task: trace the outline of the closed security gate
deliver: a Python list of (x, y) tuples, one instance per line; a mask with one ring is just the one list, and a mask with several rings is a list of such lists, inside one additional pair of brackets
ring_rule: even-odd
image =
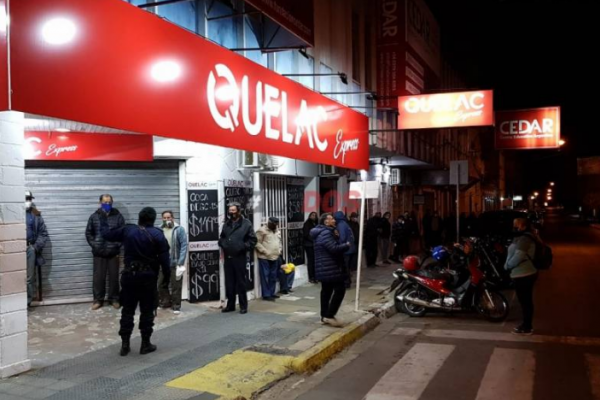
[(98, 209), (98, 202), (100, 194), (109, 193), (114, 197), (113, 207), (118, 209), (123, 215), (127, 223), (137, 224), (138, 214), (141, 209), (148, 206), (154, 207), (158, 214), (157, 225), (161, 223), (160, 213), (165, 210), (172, 210), (177, 221), (180, 221), (179, 171), (178, 162), (169, 162), (157, 161), (150, 163), (57, 163), (27, 162), (25, 171), (26, 189), (31, 190), (35, 198), (34, 202), (41, 212), (46, 224), (49, 235), (49, 240), (43, 252), (46, 263), (42, 268), (42, 297), (44, 302), (54, 303), (92, 300), (93, 257), (85, 236), (85, 232), (89, 216)]

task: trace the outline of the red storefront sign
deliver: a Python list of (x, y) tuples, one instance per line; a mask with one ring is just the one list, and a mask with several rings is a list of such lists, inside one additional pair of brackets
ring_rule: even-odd
[(399, 98), (399, 106), (398, 129), (415, 129), (457, 127), (488, 126), (494, 124), (493, 100), (493, 90), (479, 91), (435, 94), (431, 95), (407, 96)]
[(264, 13), (283, 27), (310, 46), (314, 46), (314, 5), (312, 0), (305, 1), (291, 0), (245, 0), (245, 1)]
[(9, 107), (8, 99), (9, 101), (8, 74), (8, 64), (7, 57), (8, 53), (7, 46), (7, 33), (8, 21), (6, 7), (6, 0), (0, 0), (0, 110), (7, 110)]
[(550, 107), (537, 109), (512, 111), (504, 111), (496, 113), (496, 131), (495, 140), (497, 149), (537, 149), (558, 148), (560, 139), (560, 107)]
[(441, 65), (440, 60), (440, 30), (436, 20), (423, 0), (377, 0), (377, 14), (378, 18), (377, 29), (377, 93), (380, 98), (376, 105), (381, 108), (397, 108), (397, 96), (420, 95), (424, 90), (436, 87), (439, 82)]
[(358, 169), (368, 169), (368, 118), (251, 61), (120, 0), (85, 1), (77, 0), (32, 0), (11, 2), (11, 47), (12, 103), (15, 110), (147, 134), (174, 138), (300, 159), (312, 162)]
[(153, 161), (153, 137), (146, 135), (95, 134), (70, 132), (66, 133), (54, 132), (25, 132), (24, 159), (29, 160), (72, 161)]

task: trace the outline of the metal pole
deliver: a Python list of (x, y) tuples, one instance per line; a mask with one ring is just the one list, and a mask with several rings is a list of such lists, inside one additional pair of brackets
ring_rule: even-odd
[(460, 242), (460, 221), (459, 217), (460, 213), (460, 202), (459, 198), (460, 196), (459, 191), (460, 179), (461, 175), (460, 170), (460, 163), (458, 163), (457, 167), (456, 188), (456, 222), (457, 232), (456, 243)]
[(359, 218), (360, 218), (359, 238), (358, 259), (357, 275), (356, 286), (356, 290), (355, 311), (359, 311), (359, 306), (360, 284), (361, 280), (362, 258), (362, 253), (364, 237), (364, 224), (366, 189), (366, 180), (364, 180), (363, 185), (361, 197), (361, 206)]

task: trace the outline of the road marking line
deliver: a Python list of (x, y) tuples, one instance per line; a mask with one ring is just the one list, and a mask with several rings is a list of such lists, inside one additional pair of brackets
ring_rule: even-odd
[(472, 340), (495, 341), (553, 344), (562, 344), (584, 346), (600, 346), (600, 338), (590, 337), (558, 336), (539, 335), (523, 336), (515, 335), (511, 333), (478, 331), (452, 330), (424, 329), (403, 328), (398, 328), (391, 333), (394, 335), (413, 336), (418, 334), (427, 337)]
[(480, 385), (476, 400), (494, 400), (499, 399), (522, 400), (531, 400), (533, 397), (533, 392), (535, 372), (535, 362), (534, 353), (529, 350), (523, 350), (496, 348), (493, 352)]
[(421, 395), (435, 375), (453, 351), (455, 346), (450, 345), (428, 344), (420, 343), (413, 346), (410, 351), (391, 368), (377, 383), (369, 392), (363, 400), (417, 400)]

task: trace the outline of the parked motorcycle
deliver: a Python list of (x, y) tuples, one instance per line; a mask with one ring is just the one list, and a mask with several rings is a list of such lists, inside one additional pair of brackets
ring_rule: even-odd
[(455, 247), (454, 251), (463, 253), (468, 265), (462, 267), (454, 265), (454, 274), (448, 267), (446, 271), (436, 271), (429, 269), (419, 269), (418, 264), (408, 263), (403, 265), (403, 270), (400, 275), (404, 284), (402, 291), (396, 290), (396, 301), (402, 303), (398, 306), (411, 317), (423, 317), (430, 310), (454, 312), (476, 311), (490, 321), (497, 322), (505, 320), (509, 313), (509, 305), (507, 300), (499, 291), (492, 281), (488, 280), (481, 268), (481, 260), (479, 254), (473, 251), (476, 245), (475, 240), (468, 240), (463, 247)]

